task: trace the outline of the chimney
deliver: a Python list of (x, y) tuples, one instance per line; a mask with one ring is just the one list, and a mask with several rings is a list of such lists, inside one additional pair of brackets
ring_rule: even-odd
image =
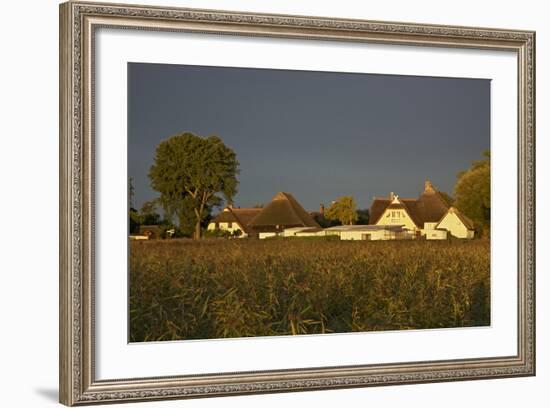
[(324, 212), (325, 208), (323, 202), (322, 204), (321, 202), (319, 211), (321, 215), (324, 215)]
[(424, 191), (427, 192), (431, 192), (435, 191), (435, 190), (431, 182), (427, 179), (426, 179), (425, 183), (425, 187)]
[(390, 200), (393, 201), (395, 197), (395, 196), (394, 192), (390, 192), (389, 197)]

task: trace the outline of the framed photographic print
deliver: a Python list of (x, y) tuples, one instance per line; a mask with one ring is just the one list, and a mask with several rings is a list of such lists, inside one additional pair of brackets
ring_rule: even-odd
[(524, 31), (141, 6), (67, 2), (60, 6), (60, 398), (65, 405), (183, 398), (535, 375), (535, 32)]

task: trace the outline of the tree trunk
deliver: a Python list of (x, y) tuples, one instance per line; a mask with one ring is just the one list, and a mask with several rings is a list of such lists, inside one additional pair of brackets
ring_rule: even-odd
[(201, 237), (201, 226), (200, 221), (197, 221), (195, 225), (194, 238), (195, 240), (199, 240)]
[(201, 222), (204, 209), (205, 208), (206, 198), (203, 192), (203, 198), (201, 203), (200, 204), (199, 208), (195, 208), (194, 210), (196, 217), (197, 220), (195, 226), (194, 239), (198, 241), (201, 237)]

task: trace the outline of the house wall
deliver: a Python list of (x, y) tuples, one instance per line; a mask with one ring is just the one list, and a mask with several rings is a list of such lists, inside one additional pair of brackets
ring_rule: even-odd
[(282, 235), (285, 237), (307, 237), (320, 236), (324, 236), (326, 235), (325, 230), (316, 231), (312, 231), (305, 229), (297, 228), (299, 229), (288, 229), (284, 230)]
[(426, 239), (431, 240), (438, 240), (447, 239), (447, 231), (443, 230), (437, 230), (438, 223), (436, 222), (425, 222), (424, 227), (421, 231), (421, 235), (426, 237)]
[(435, 230), (437, 227), (438, 222), (425, 222), (424, 225), (424, 229), (422, 230)]
[(145, 235), (130, 235), (130, 240), (149, 240), (149, 236)]
[(375, 225), (402, 225), (406, 228), (412, 230), (416, 230), (417, 228), (416, 224), (414, 223), (405, 210), (401, 209), (386, 209), (382, 216)]
[[(397, 238), (395, 232), (384, 230), (375, 231), (371, 230), (367, 230), (363, 231), (360, 230), (356, 231), (340, 231), (340, 239), (343, 240), (392, 240)], [(370, 239), (366, 238), (366, 234), (370, 235)]]
[(448, 231), (444, 230), (437, 230), (433, 229), (431, 230), (423, 230), (423, 235), (425, 235), (427, 240), (443, 240), (447, 239), (448, 233)]
[(310, 237), (321, 236), (325, 236), (326, 234), (324, 230), (316, 232), (306, 232), (308, 231), (296, 233), (294, 236), (299, 237)]
[[(240, 226), (237, 222), (232, 222), (230, 227), (228, 222), (222, 222), (218, 223), (218, 229), (226, 231), (228, 231), (231, 233), (238, 230), (244, 233), (244, 232)], [(210, 224), (209, 222), (207, 229), (211, 231), (216, 229), (216, 223), (212, 222)]]
[(472, 239), (474, 236), (474, 231), (466, 229), (467, 228), (460, 219), (455, 213), (449, 212), (445, 216), (441, 221), (438, 226), (439, 229), (444, 229), (448, 231), (453, 236), (459, 238)]
[(260, 232), (258, 236), (259, 236), (259, 239), (263, 239), (267, 238), (276, 237), (278, 234), (274, 232)]

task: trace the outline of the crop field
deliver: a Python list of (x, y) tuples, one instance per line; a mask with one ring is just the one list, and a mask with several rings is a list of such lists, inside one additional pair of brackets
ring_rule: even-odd
[(130, 340), (134, 342), (149, 341), (347, 332), (484, 326), (490, 324), (490, 244), (488, 240), (458, 241), (348, 241), (308, 238), (289, 238), (265, 240), (239, 239), (205, 239), (197, 241), (183, 239), (130, 242)]

